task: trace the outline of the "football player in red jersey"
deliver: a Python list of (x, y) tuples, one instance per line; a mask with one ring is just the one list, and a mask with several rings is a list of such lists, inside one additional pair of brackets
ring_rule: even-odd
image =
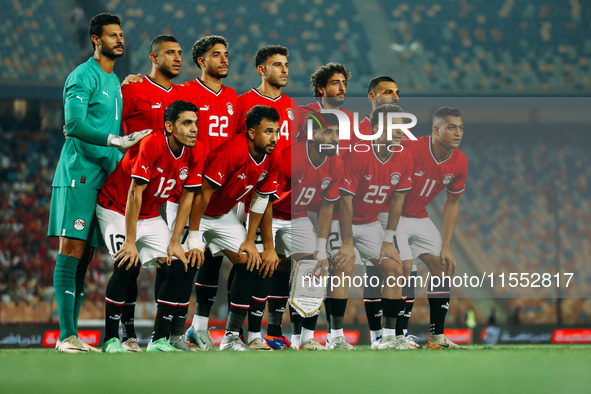
[[(250, 350), (241, 340), (238, 334), (248, 310), (257, 273), (255, 268), (265, 275), (274, 271), (278, 262), (270, 235), (272, 229), (261, 226), (263, 241), (266, 247), (260, 257), (254, 242), (257, 230), (264, 214), (271, 215), (271, 205), (269, 201), (269, 195), (276, 193), (280, 159), (280, 154), (271, 155), (275, 148), (279, 132), (279, 115), (275, 109), (267, 106), (255, 106), (246, 114), (247, 132), (237, 134), (228, 141), (210, 153), (205, 160), (203, 171), (205, 180), (201, 191), (193, 198), (186, 192), (181, 198), (177, 220), (169, 248), (169, 254), (184, 259), (184, 251), (179, 242), (186, 218), (190, 215), (189, 235), (187, 241), (191, 260), (201, 260), (206, 245), (214, 255), (225, 255), (237, 266), (231, 288), (230, 312), (220, 350), (234, 350), (239, 351)], [(250, 218), (247, 232), (233, 208), (239, 203), (251, 195)]]
[[(194, 63), (201, 69), (201, 75), (194, 80), (181, 85), (184, 99), (197, 104), (199, 121), (198, 128), (198, 139), (204, 145), (205, 156), (231, 138), (235, 134), (237, 95), (235, 91), (222, 83), (223, 79), (228, 76), (229, 64), (228, 42), (223, 36), (211, 35), (199, 39), (194, 44), (192, 50), (192, 56)], [(191, 343), (198, 346), (203, 350), (211, 350), (214, 346), (208, 332), (209, 316), (217, 294), (219, 273), (223, 258), (222, 255), (214, 258), (208, 249), (205, 254), (205, 262), (198, 271), (195, 284), (196, 306), (191, 326), (185, 335), (186, 339)], [(171, 230), (174, 225), (181, 194), (178, 190), (171, 198), (167, 205), (167, 217)], [(184, 230), (188, 231), (188, 222)], [(188, 250), (184, 241), (183, 246)]]
[[(354, 247), (358, 250), (362, 259), (380, 270), (383, 276), (395, 279), (402, 274), (402, 267), (398, 252), (393, 245), (394, 232), (400, 215), (405, 194), (412, 186), (412, 177), (413, 160), (409, 152), (401, 148), (402, 130), (395, 130), (391, 138), (384, 129), (380, 136), (371, 142), (366, 150), (357, 149), (346, 154), (343, 159), (345, 166), (345, 179), (341, 187), (342, 196), (340, 215), (340, 228), (342, 236), (342, 245), (339, 250), (333, 257), (333, 275), (343, 278), (352, 274), (355, 260)], [(399, 312), (404, 309), (404, 303), (401, 299), (401, 289), (390, 281), (383, 284), (382, 299), (385, 309), (385, 329), (380, 348), (409, 349), (409, 345), (396, 334), (396, 323)], [(342, 332), (344, 312), (346, 307), (348, 287), (344, 285), (332, 289), (331, 298), (331, 347), (337, 349), (349, 349)], [(374, 134), (379, 130), (379, 120), (388, 114), (402, 112), (401, 108), (392, 104), (379, 107), (371, 113), (371, 123)], [(378, 214), (382, 211), (384, 205), (390, 206), (387, 227), (384, 232), (378, 220)], [(397, 119), (400, 124), (403, 119)]]
[[(96, 210), (101, 230), (115, 262), (114, 270), (106, 290), (106, 325), (103, 352), (126, 352), (118, 338), (119, 321), (125, 302), (128, 284), (133, 273), (130, 269), (140, 262), (146, 267), (160, 265), (157, 275), (160, 283), (157, 296), (158, 306), (153, 339), (148, 346), (148, 351), (178, 351), (168, 341), (173, 316), (178, 313), (177, 309), (188, 306), (179, 304), (189, 296), (196, 268), (174, 259), (170, 265), (165, 265), (167, 254), (166, 240), (171, 235), (167, 225), (160, 215), (158, 208), (165, 203), (173, 189), (179, 184), (186, 188), (197, 188), (201, 186), (201, 169), (203, 161), (203, 151), (197, 140), (197, 107), (191, 103), (177, 100), (169, 106), (164, 114), (166, 134), (157, 132), (142, 141), (134, 158), (128, 152), (104, 184), (98, 198)], [(122, 182), (128, 187), (121, 187)]]
[[(237, 107), (238, 125), (236, 130), (240, 132), (245, 131), (245, 113), (255, 105), (266, 105), (274, 108), (278, 111), (280, 118), (279, 122), (280, 128), (279, 138), (276, 148), (277, 152), (282, 152), (285, 147), (289, 147), (292, 141), (292, 135), (291, 131), (295, 120), (294, 113), (297, 109), (297, 103), (286, 95), (282, 94), (282, 88), (286, 86), (289, 72), (287, 59), (288, 49), (277, 44), (260, 48), (255, 55), (255, 64), (257, 71), (261, 77), (261, 84), (258, 88), (254, 88), (238, 97)], [(248, 347), (259, 350), (271, 350), (261, 337), (261, 323), (269, 289), (274, 288), (282, 294), (289, 292), (289, 280), (284, 280), (284, 273), (279, 273), (275, 276), (264, 278), (258, 277), (248, 315)], [(280, 347), (290, 346), (288, 342), (282, 338), (270, 338), (269, 342)], [(279, 290), (277, 282), (281, 283), (288, 288)], [(262, 251), (262, 244), (258, 243), (257, 245)], [(278, 295), (271, 294), (272, 297), (278, 297)]]
[[(454, 108), (443, 107), (434, 112), (431, 136), (423, 136), (416, 141), (408, 140), (403, 142), (404, 149), (410, 151), (414, 158), (413, 189), (409, 192), (404, 204), (400, 221), (396, 233), (396, 238), (399, 248), (405, 276), (410, 275), (413, 259), (417, 258), (424, 262), (430, 272), (431, 276), (452, 275), (456, 272), (456, 261), (451, 249), (451, 241), (459, 213), (460, 197), (464, 192), (468, 168), (467, 158), (458, 148), (462, 139), (464, 126), (460, 111)], [(455, 348), (459, 347), (444, 336), (444, 320), (449, 308), (450, 284), (443, 282), (441, 286), (427, 289), (430, 308), (430, 337), (426, 347), (432, 349)], [(443, 218), (443, 238), (428, 216), (426, 207), (443, 189), (447, 189), (447, 200), (444, 207)]]
[[(153, 39), (150, 46), (150, 60), (152, 64), (150, 73), (135, 83), (124, 84), (121, 89), (123, 99), (122, 118), (122, 123), (126, 134), (139, 130), (149, 128), (164, 133), (164, 111), (173, 102), (178, 91), (178, 85), (173, 84), (173, 79), (179, 75), (181, 68), (181, 60), (182, 51), (175, 37), (168, 35), (160, 35)], [(132, 268), (133, 272), (127, 285), (127, 293), (121, 317), (123, 331), (122, 346), (129, 351), (142, 351), (137, 342), (134, 324), (135, 306), (137, 295), (137, 280), (140, 270), (139, 265)], [(135, 157), (139, 149), (139, 144), (129, 150), (131, 157)], [(176, 341), (172, 338), (173, 343), (183, 345), (185, 341)]]

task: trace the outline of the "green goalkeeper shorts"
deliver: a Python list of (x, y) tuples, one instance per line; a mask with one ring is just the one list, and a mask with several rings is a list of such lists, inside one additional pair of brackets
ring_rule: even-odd
[(105, 246), (95, 212), (97, 198), (99, 190), (88, 188), (54, 187), (52, 193), (51, 206), (49, 218), (48, 233), (49, 236), (59, 236), (84, 240), (86, 241), (88, 246), (95, 247)]

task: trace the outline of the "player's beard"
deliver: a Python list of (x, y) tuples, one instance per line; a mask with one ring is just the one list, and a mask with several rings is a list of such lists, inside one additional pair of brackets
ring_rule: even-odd
[(345, 97), (326, 97), (326, 101), (333, 107), (338, 107), (342, 106), (345, 100)]
[(281, 77), (268, 77), (267, 80), (269, 84), (275, 88), (280, 89), (286, 86), (288, 81), (287, 79), (284, 81), (279, 78)]
[(335, 148), (333, 149), (325, 147), (324, 146), (321, 150), (321, 145), (318, 145), (318, 151), (323, 155), (329, 157), (335, 156), (337, 154), (338, 150), (338, 143), (336, 142), (331, 142), (327, 144), (321, 144), (324, 145), (331, 145)]
[(121, 45), (122, 51), (120, 54), (114, 52), (116, 47), (110, 48), (108, 49), (103, 46), (101, 49), (101, 54), (106, 57), (113, 60), (122, 56), (123, 56), (124, 51), (124, 47), (125, 46)]
[(180, 69), (178, 73), (175, 73), (168, 68), (160, 68), (160, 73), (161, 71), (162, 75), (171, 80), (176, 77), (180, 74)]

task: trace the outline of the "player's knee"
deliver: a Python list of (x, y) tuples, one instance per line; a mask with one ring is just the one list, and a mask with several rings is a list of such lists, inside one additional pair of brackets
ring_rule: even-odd
[(59, 254), (62, 254), (70, 256), (80, 260), (83, 258), (86, 248), (86, 242), (83, 240), (68, 238), (63, 238), (63, 241), (60, 243)]
[(403, 269), (402, 265), (395, 261), (391, 259), (383, 259), (381, 264), (379, 265), (381, 269), (384, 276), (387, 277), (395, 277), (402, 276), (403, 274)]

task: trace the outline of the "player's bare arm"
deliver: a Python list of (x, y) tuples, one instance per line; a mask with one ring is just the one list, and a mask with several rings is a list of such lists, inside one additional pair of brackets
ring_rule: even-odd
[(451, 250), (451, 243), (453, 235), (459, 214), (460, 200), (460, 195), (448, 194), (444, 208), (443, 217), (443, 229), (442, 250), (440, 256), (442, 267), (445, 273), (450, 276), (455, 274), (457, 264), (454, 256)]
[(345, 267), (345, 266), (354, 264), (355, 260), (355, 252), (353, 242), (352, 224), (353, 212), (353, 195), (347, 194), (341, 196), (340, 203), (340, 216), (339, 223), (342, 239), (342, 245), (334, 257), (333, 262), (338, 269)]
[(135, 242), (137, 235), (137, 224), (142, 202), (142, 194), (148, 184), (147, 182), (139, 181), (133, 178), (129, 190), (125, 214), (125, 223), (126, 233), (125, 240), (118, 252), (115, 255), (115, 262), (118, 263), (118, 267), (122, 267), (127, 261), (126, 270), (128, 270), (133, 266), (137, 266), (139, 259), (139, 254)]
[[(183, 188), (175, 223), (175, 224), (167, 250), (167, 264), (170, 265), (174, 257), (175, 257), (184, 263), (186, 271), (188, 266), (189, 262), (186, 256), (185, 252), (180, 243), (180, 237), (190, 214), (195, 195), (195, 190), (191, 189)], [(194, 266), (195, 262), (190, 265)], [(200, 264), (197, 262), (199, 268)]]
[(398, 225), (401, 214), (406, 192), (395, 192), (392, 197), (388, 216), (388, 220), (379, 260), (379, 264), (381, 264), (384, 258), (389, 258), (402, 265), (398, 249), (394, 246), (393, 239), (394, 233)]
[[(240, 257), (240, 263), (244, 263), (242, 255), (243, 253), (247, 254), (246, 260), (247, 268), (248, 270), (253, 271), (256, 267), (257, 271), (260, 267), (261, 261), (261, 257), (255, 245), (256, 232), (259, 227), (268, 206), (269, 200), (268, 196), (253, 192), (250, 210), (246, 239), (240, 246), (238, 253)], [(264, 206), (264, 210), (259, 207)]]
[[(211, 183), (204, 177), (202, 188), (196, 195), (193, 200), (189, 221), (189, 235), (187, 240), (189, 249), (188, 259), (191, 264), (196, 263), (198, 268), (203, 263), (205, 246), (202, 240), (203, 233), (199, 229), (201, 219), (208, 205), (212, 195), (218, 187), (214, 184)], [(177, 217), (177, 223), (181, 225), (184, 223), (178, 221), (183, 219)]]
[(330, 232), (330, 228), (334, 210), (334, 202), (323, 200), (321, 203), (318, 213), (318, 235), (316, 249), (313, 257), (318, 260), (318, 262), (314, 269), (314, 273), (318, 273), (318, 275), (323, 276), (328, 274), (329, 263), (326, 251), (326, 245), (328, 236)]
[(279, 258), (275, 250), (273, 239), (272, 226), (272, 218), (273, 214), (272, 203), (273, 202), (269, 201), (260, 225), (261, 236), (264, 250), (261, 255), (262, 262), (260, 267), (259, 272), (263, 277), (272, 276), (279, 263)]

